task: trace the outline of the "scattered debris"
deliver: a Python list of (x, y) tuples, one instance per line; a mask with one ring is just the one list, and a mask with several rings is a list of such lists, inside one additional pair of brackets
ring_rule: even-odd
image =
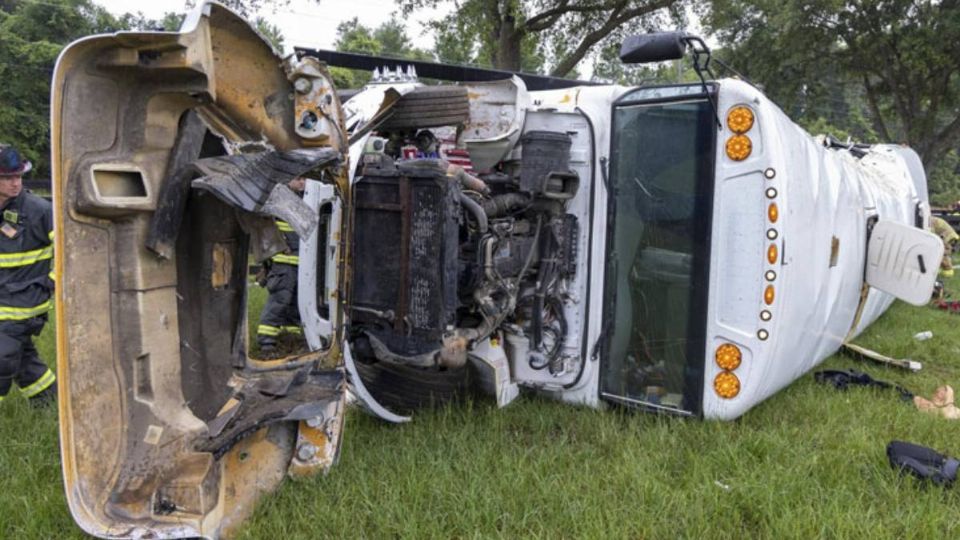
[(932, 338), (934, 334), (930, 331), (924, 331), (918, 333), (913, 336), (914, 339), (918, 341), (924, 341)]
[(718, 487), (726, 491), (731, 491), (732, 487), (727, 484), (723, 483), (719, 481), (715, 481), (714, 484)]
[(949, 486), (956, 480), (958, 468), (960, 468), (960, 460), (939, 453), (932, 449), (918, 445), (901, 441), (891, 441), (887, 447), (887, 455), (892, 467), (898, 470), (902, 473), (906, 472), (921, 480), (928, 480), (937, 485)]
[(939, 309), (947, 311), (954, 314), (960, 314), (960, 301), (955, 300), (951, 301), (939, 300), (935, 304)]
[(922, 363), (909, 359), (896, 359), (858, 345), (850, 343), (845, 343), (841, 350), (849, 356), (859, 360), (870, 360), (879, 363), (909, 370), (915, 372), (922, 370)]
[(943, 416), (948, 419), (954, 420), (960, 418), (960, 409), (955, 404), (953, 387), (946, 385), (937, 388), (930, 400), (920, 396), (915, 396), (913, 399), (914, 403), (919, 410), (930, 413)]
[(850, 369), (851, 370), (826, 370), (815, 372), (814, 375), (815, 380), (820, 383), (833, 385), (837, 390), (846, 390), (850, 385), (863, 386), (869, 386), (884, 389), (894, 389), (899, 393), (902, 400), (907, 401), (913, 400), (914, 394), (908, 390), (898, 385), (891, 383), (874, 379), (867, 374)]
[(939, 302), (944, 300), (948, 295), (945, 289), (944, 285), (942, 281), (939, 280), (935, 282), (934, 288), (931, 299), (931, 302)]

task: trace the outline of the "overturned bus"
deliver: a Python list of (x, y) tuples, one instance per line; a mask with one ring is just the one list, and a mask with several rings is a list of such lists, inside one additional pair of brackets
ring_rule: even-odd
[[(365, 88), (342, 103), (324, 64), (308, 53), (282, 60), (243, 19), (216, 3), (203, 3), (188, 17), (179, 33), (122, 33), (81, 39), (62, 52), (53, 78), (52, 125), (58, 290), (56, 304), (62, 462), (69, 509), (82, 529), (101, 538), (216, 537), (229, 534), (284, 477), (323, 471), (336, 462), (348, 393), (366, 410), (391, 422), (406, 422), (417, 406), (482, 391), (504, 406), (523, 389), (591, 407), (614, 405), (709, 419), (734, 419), (820, 362), (880, 316), (896, 296), (918, 304), (928, 299), (943, 247), (925, 229), (929, 214), (924, 173), (914, 151), (896, 145), (844, 145), (804, 133), (755, 87), (734, 78), (660, 87), (580, 86), (531, 91), (522, 78), (425, 87), (408, 71), (383, 71)], [(251, 356), (247, 322), (248, 266), (284, 249), (274, 219), (282, 219), (300, 234), (299, 309), (309, 350), (270, 361)], [(658, 60), (682, 53), (691, 41), (679, 33), (656, 41)], [(625, 44), (627, 60), (649, 53), (650, 40)], [(310, 179), (302, 199), (285, 186), (296, 176)]]

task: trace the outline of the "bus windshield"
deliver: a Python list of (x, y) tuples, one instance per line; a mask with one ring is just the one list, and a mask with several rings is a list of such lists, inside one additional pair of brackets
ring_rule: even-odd
[(699, 414), (703, 381), (710, 228), (712, 209), (716, 123), (714, 110), (706, 95), (686, 95), (691, 87), (678, 87), (684, 93), (671, 100), (642, 98), (643, 90), (633, 93), (616, 105), (613, 115), (613, 143), (609, 176), (611, 191), (607, 260), (611, 262), (604, 292), (606, 343), (602, 365), (601, 395), (610, 401), (685, 414)]

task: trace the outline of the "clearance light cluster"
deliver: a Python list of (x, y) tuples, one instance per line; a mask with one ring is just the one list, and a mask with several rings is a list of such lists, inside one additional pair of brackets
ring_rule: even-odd
[(716, 393), (721, 397), (726, 399), (730, 399), (737, 396), (740, 390), (740, 381), (732, 372), (724, 371), (717, 375), (714, 381), (714, 388)]
[[(775, 242), (779, 237), (779, 232), (775, 227), (779, 219), (779, 208), (776, 201), (779, 194), (777, 188), (770, 186), (765, 189), (765, 195), (768, 200), (767, 207), (767, 215), (769, 226), (766, 232), (766, 237), (770, 242), (765, 255), (770, 266), (776, 266), (779, 261), (780, 254), (778, 246)], [(765, 306), (772, 306), (775, 300), (776, 294), (774, 283), (777, 278), (777, 272), (769, 267), (764, 273), (764, 278), (767, 283), (763, 293), (763, 302)], [(777, 177), (776, 169), (768, 168), (762, 173), (768, 181), (772, 181)], [(772, 312), (764, 308), (760, 313), (760, 318), (764, 323), (772, 320)], [(761, 328), (757, 333), (758, 340), (765, 341), (770, 337), (769, 330)]]
[(740, 389), (740, 382), (738, 378), (733, 372), (741, 365), (742, 359), (742, 354), (740, 348), (731, 343), (723, 343), (715, 350), (715, 360), (718, 366), (723, 370), (715, 378), (713, 383), (715, 392), (722, 398), (729, 399), (736, 397), (739, 393)]
[(733, 161), (743, 161), (752, 154), (752, 141), (746, 134), (753, 127), (755, 118), (753, 112), (750, 108), (741, 105), (733, 108), (728, 112), (727, 119), (727, 126), (734, 134), (726, 141), (725, 146), (726, 155)]

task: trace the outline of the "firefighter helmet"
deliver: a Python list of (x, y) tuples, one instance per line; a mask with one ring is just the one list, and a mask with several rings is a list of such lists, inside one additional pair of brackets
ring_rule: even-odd
[(32, 169), (32, 164), (23, 158), (21, 154), (13, 146), (0, 143), (0, 177), (5, 176), (18, 176), (28, 172)]

